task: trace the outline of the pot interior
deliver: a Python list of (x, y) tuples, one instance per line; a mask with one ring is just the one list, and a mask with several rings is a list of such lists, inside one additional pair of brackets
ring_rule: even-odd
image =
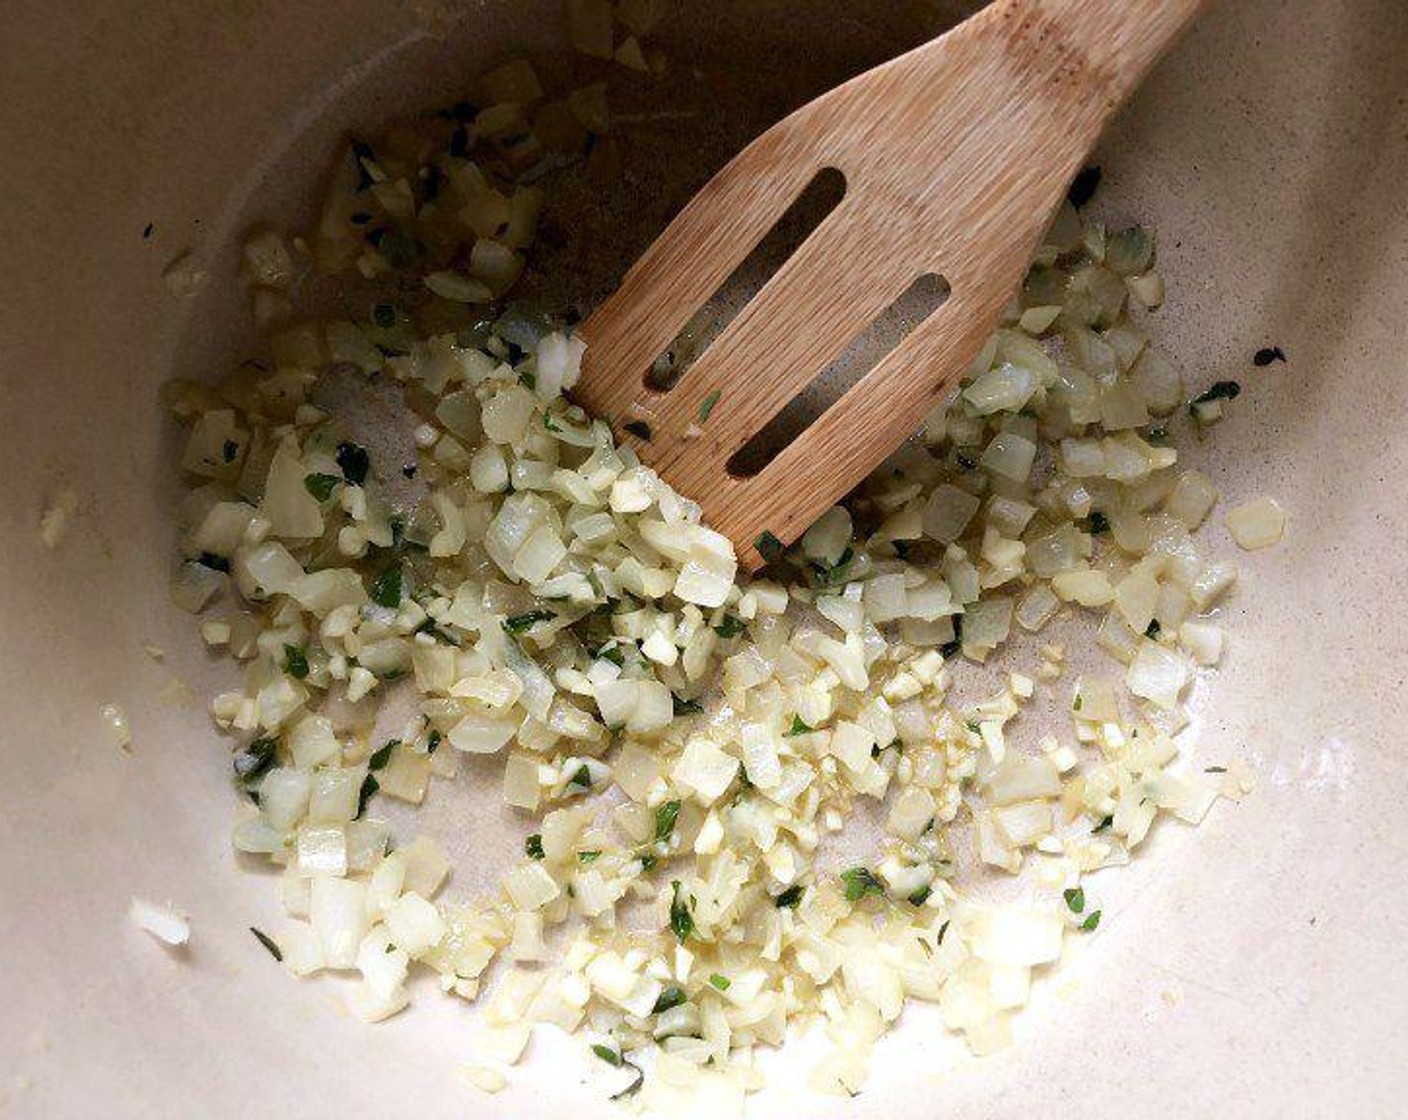
[[(253, 225), (304, 226), (342, 135), (459, 96), (482, 68), (527, 53), (554, 84), (588, 72), (563, 44), (557, 3), (352, 2), (275, 5), (224, 0), (149, 0), (127, 12), (88, 0), (12, 13), (0, 49), (0, 222), (10, 275), (0, 313), (0, 399), (11, 422), (0, 455), (9, 494), (0, 506), (0, 735), (7, 779), (0, 788), (0, 1113), (18, 1116), (349, 1115), (611, 1116), (582, 1041), (539, 1033), (505, 1094), (485, 1099), (455, 1078), (477, 1012), (425, 990), (396, 1021), (367, 1028), (340, 1012), (335, 982), (294, 983), (251, 940), (247, 927), (278, 925), (273, 884), (233, 858), (227, 754), (204, 702), (234, 671), (208, 654), (166, 594), (175, 547), (176, 433), (157, 401), (164, 380), (219, 377), (254, 345), (234, 267), (241, 238)], [(1232, 652), (1198, 712), (1198, 760), (1249, 762), (1258, 788), (1242, 805), (1220, 804), (1200, 830), (1163, 830), (1135, 864), (1108, 882), (1103, 933), (1036, 995), (1012, 1050), (981, 1062), (965, 1058), (930, 1009), (914, 1010), (877, 1050), (870, 1084), (854, 1101), (800, 1095), (822, 1032), (762, 1061), (774, 1079), (749, 1114), (833, 1116), (1015, 1116), (1041, 1111), (1180, 1117), (1232, 1106), (1239, 1115), (1392, 1114), (1400, 1099), (1408, 988), (1393, 931), (1408, 915), (1397, 869), (1408, 850), (1401, 828), (1404, 631), (1394, 621), (1408, 539), (1404, 305), (1408, 305), (1408, 16), (1399, 0), (1299, 6), (1247, 0), (1212, 7), (1118, 119), (1096, 154), (1105, 178), (1094, 208), (1112, 227), (1140, 220), (1157, 227), (1170, 300), (1151, 328), (1193, 387), (1231, 376), (1245, 385), (1235, 411), (1194, 455), (1231, 503), (1267, 492), (1290, 511), (1289, 537), (1278, 549), (1239, 557), (1244, 587), (1224, 611)], [(624, 77), (614, 98), (616, 156), (567, 173), (553, 192), (551, 248), (538, 258), (523, 297), (556, 307), (597, 301), (681, 204), (748, 139), (810, 96), (929, 37), (977, 5), (835, 0), (678, 3), (657, 39), (672, 63), (661, 81)], [(517, 852), (524, 826), (499, 804), (497, 772), (486, 766), (421, 817), (459, 855), (455, 890), (486, 888)], [(169, 954), (126, 921), (131, 896), (170, 901), (192, 916), (190, 949)], [(80, 501), (73, 531), (53, 553), (37, 540), (38, 513), (64, 488)], [(173, 301), (159, 274), (189, 249), (213, 279), (194, 302)], [(109, 745), (98, 713), (112, 703), (127, 709), (134, 735), (130, 754)], [(813, 388), (799, 419), (835, 395), (846, 374)], [(1283, 347), (1288, 363), (1253, 368), (1253, 351)], [(759, 282), (755, 273), (724, 294), (734, 306)]]

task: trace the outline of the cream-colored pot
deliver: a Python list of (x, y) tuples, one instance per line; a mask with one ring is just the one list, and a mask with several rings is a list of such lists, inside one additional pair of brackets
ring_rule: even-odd
[[(256, 945), (247, 928), (279, 921), (269, 879), (241, 871), (227, 841), (233, 803), (227, 756), (200, 699), (234, 671), (207, 656), (166, 590), (173, 564), (174, 428), (158, 407), (158, 386), (173, 375), (214, 376), (239, 355), (245, 324), (233, 281), (233, 245), (256, 218), (297, 221), (342, 132), (458, 93), (482, 64), (558, 42), (558, 4), (523, 0), (148, 0), (126, 3), (10, 3), (0, 41), (0, 773), (0, 1115), (33, 1118), (608, 1116), (612, 1111), (578, 1040), (539, 1037), (504, 1095), (485, 1098), (454, 1077), (474, 1011), (425, 990), (410, 1012), (376, 1028), (349, 1019), (331, 982), (295, 983)], [(1272, 493), (1291, 517), (1282, 546), (1242, 558), (1244, 585), (1225, 612), (1231, 654), (1199, 717), (1199, 762), (1248, 761), (1257, 787), (1241, 805), (1219, 804), (1201, 829), (1164, 828), (1141, 860), (1101, 885), (1106, 922), (1020, 1021), (1016, 1048), (989, 1059), (957, 1061), (933, 1014), (913, 1011), (879, 1050), (871, 1083), (852, 1101), (802, 1095), (797, 1052), (771, 1062), (779, 1086), (750, 1105), (756, 1117), (1393, 1117), (1408, 1110), (1408, 781), (1405, 761), (1408, 556), (1408, 9), (1401, 0), (1223, 0), (1161, 66), (1104, 141), (1098, 214), (1157, 224), (1170, 298), (1156, 325), (1193, 385), (1236, 377), (1246, 390), (1207, 448), (1208, 468), (1229, 499)], [(729, 152), (795, 102), (933, 32), (935, 6), (902, 2), (700, 0), (682, 4), (661, 40), (676, 65), (637, 120), (620, 124), (628, 157), (620, 195), (574, 229), (578, 291), (597, 292)], [(486, 884), (516, 843), (486, 777), (483, 796), (442, 799), (427, 814), (439, 834), (458, 838), (457, 890)], [(170, 953), (126, 920), (132, 895), (172, 902), (192, 917), (189, 950)], [(213, 276), (199, 300), (173, 300), (161, 269), (188, 247)], [(74, 528), (54, 552), (39, 543), (40, 510), (66, 486), (80, 497)], [(117, 750), (99, 719), (105, 703), (129, 713), (133, 749)], [(1287, 363), (1253, 368), (1254, 350), (1282, 346)]]

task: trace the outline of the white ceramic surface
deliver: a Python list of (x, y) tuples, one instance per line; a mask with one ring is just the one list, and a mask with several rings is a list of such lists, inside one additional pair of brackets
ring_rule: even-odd
[[(454, 1077), (473, 1011), (434, 997), (383, 1027), (365, 1028), (339, 1011), (333, 985), (293, 983), (255, 945), (246, 926), (278, 923), (269, 882), (239, 870), (226, 842), (232, 807), (225, 754), (199, 699), (228, 670), (208, 660), (165, 592), (171, 565), (172, 433), (155, 400), (160, 382), (236, 356), (242, 329), (227, 290), (234, 238), (257, 216), (291, 217), (343, 128), (455, 93), (482, 63), (553, 40), (553, 3), (201, 0), (30, 2), (8, 5), (0, 48), (0, 416), (0, 1003), (0, 1115), (17, 1117), (516, 1116), (612, 1114), (580, 1043), (538, 1038), (507, 1094), (484, 1099)], [(1201, 716), (1199, 759), (1250, 761), (1258, 790), (1240, 806), (1220, 805), (1200, 830), (1166, 829), (1127, 873), (1100, 880), (1106, 919), (1079, 959), (1040, 992), (1009, 1053), (956, 1065), (933, 1014), (913, 1014), (879, 1050), (871, 1083), (854, 1101), (799, 1096), (806, 1064), (787, 1056), (750, 1116), (1394, 1117), (1408, 1111), (1408, 1011), (1404, 705), (1408, 431), (1408, 10), (1400, 0), (1223, 0), (1155, 74), (1103, 145), (1102, 214), (1156, 223), (1171, 294), (1161, 336), (1195, 383), (1237, 376), (1247, 390), (1207, 451), (1209, 469), (1231, 499), (1271, 492), (1291, 514), (1286, 543), (1243, 560), (1244, 586), (1226, 612), (1231, 654)], [(676, 99), (715, 106), (706, 124), (641, 123), (634, 142), (679, 161), (596, 218), (611, 231), (601, 273), (622, 264), (735, 145), (804, 94), (918, 39), (925, 5), (728, 2), (683, 4), (679, 28), (714, 26), (708, 43), (678, 45)], [(433, 807), (432, 823), (475, 854), (458, 884), (486, 881), (523, 829), (490, 803)], [(167, 953), (125, 919), (131, 895), (173, 900), (193, 918), (190, 950)], [(175, 303), (158, 276), (168, 259), (190, 246), (213, 267), (211, 292), (192, 305)], [(44, 503), (64, 485), (81, 495), (79, 524), (56, 553), (41, 549), (35, 528)], [(100, 730), (99, 707), (116, 702), (132, 717), (133, 753), (118, 752)], [(1280, 344), (1290, 362), (1253, 370), (1252, 351)]]

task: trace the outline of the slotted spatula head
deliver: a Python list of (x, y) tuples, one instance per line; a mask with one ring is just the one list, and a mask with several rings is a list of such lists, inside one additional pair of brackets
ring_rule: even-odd
[[(995, 325), (1074, 175), (1112, 113), (1200, 6), (1201, 0), (999, 0), (940, 38), (842, 85), (785, 118), (745, 148), (692, 199), (581, 329), (587, 346), (575, 398), (589, 411), (611, 418), (619, 435), (680, 492), (700, 503), (707, 523), (733, 540), (745, 568), (759, 567), (774, 542), (787, 544), (912, 434), (926, 413), (947, 395)], [(847, 185), (841, 201), (674, 385), (662, 392), (647, 379), (654, 362), (821, 170), (839, 169)], [(729, 473), (728, 461), (919, 277), (941, 275), (949, 297), (823, 414), (751, 478)]]

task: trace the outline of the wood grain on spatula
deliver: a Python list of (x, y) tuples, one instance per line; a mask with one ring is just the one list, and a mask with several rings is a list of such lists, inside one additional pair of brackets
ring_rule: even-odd
[[(793, 113), (752, 142), (689, 202), (581, 329), (588, 346), (575, 398), (593, 413), (613, 418), (618, 434), (679, 491), (700, 503), (707, 523), (730, 537), (750, 570), (763, 563), (754, 542), (765, 532), (788, 544), (904, 441), (952, 387), (995, 326), (1066, 190), (1111, 115), (1201, 6), (1202, 0), (999, 0), (938, 39), (857, 77)], [(652, 364), (822, 168), (844, 174), (846, 195), (671, 389), (661, 392), (646, 383)], [(786, 406), (915, 280), (928, 272), (944, 277), (950, 297), (757, 474), (742, 479), (727, 472), (729, 459)]]

